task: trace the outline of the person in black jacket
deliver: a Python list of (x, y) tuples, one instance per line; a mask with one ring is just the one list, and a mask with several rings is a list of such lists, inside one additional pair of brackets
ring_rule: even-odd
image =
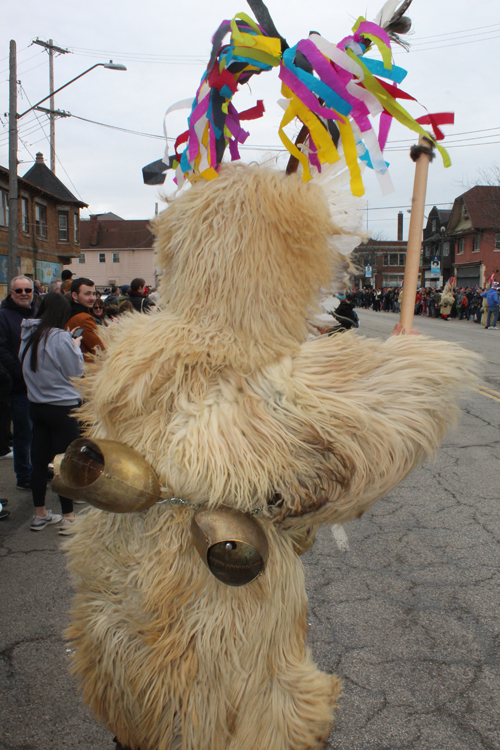
[(142, 278), (134, 278), (131, 282), (128, 297), (135, 310), (141, 312), (150, 312), (151, 304), (145, 294), (145, 280)]
[(3, 300), (0, 309), (0, 360), (11, 377), (12, 385), (9, 401), (13, 430), (14, 470), (16, 474), (18, 489), (30, 490), (30, 484), (32, 468), (30, 454), (32, 438), (32, 428), (29, 412), (29, 406), (26, 387), (23, 377), (21, 363), (18, 356), (21, 337), (21, 323), (25, 319), (34, 317), (35, 309), (33, 298), (33, 282), (28, 277), (20, 276), (11, 280), (9, 296)]

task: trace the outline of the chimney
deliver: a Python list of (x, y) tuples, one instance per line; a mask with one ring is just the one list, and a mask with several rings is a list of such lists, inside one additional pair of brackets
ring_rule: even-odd
[(399, 241), (403, 241), (403, 212), (399, 210), (398, 214), (397, 235), (397, 240)]
[(44, 164), (44, 158), (42, 153), (40, 152), (39, 151), (36, 155), (36, 163), (39, 164)]
[(89, 246), (97, 246), (98, 242), (99, 225), (98, 216), (96, 215), (90, 215), (90, 225)]

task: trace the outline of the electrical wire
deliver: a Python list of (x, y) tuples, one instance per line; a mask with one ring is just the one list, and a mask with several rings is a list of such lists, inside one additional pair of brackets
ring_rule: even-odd
[[(445, 44), (434, 47), (428, 47), (424, 49), (416, 49), (412, 48), (412, 52), (415, 53), (428, 51), (445, 49), (451, 47), (456, 47), (474, 43), (488, 41), (496, 39), (500, 37), (500, 34), (486, 38), (460, 42), (455, 43), (457, 44)], [(394, 55), (404, 54), (408, 53), (404, 50), (395, 50)]]
[[(56, 152), (55, 156), (57, 161), (63, 170), (75, 191), (81, 202), (84, 202), (76, 187), (72, 181), (69, 175), (61, 161)], [(39, 139), (48, 141), (50, 147), (50, 139), (47, 135), (45, 130), (35, 110), (34, 112), (35, 116), (38, 121), (46, 139)], [(21, 83), (20, 86), (30, 106), (32, 106), (28, 96)], [(38, 141), (34, 143), (40, 142)], [(34, 145), (36, 144), (29, 144)]]
[[(43, 54), (43, 50), (41, 50), (37, 52), (33, 55), (21, 61), (17, 60), (18, 56), (24, 49), (28, 49), (28, 47), (26, 47), (19, 53), (17, 53), (16, 57), (17, 63), (17, 67), (24, 65), (28, 61), (33, 59), (41, 54)], [(0, 75), (1, 75), (6, 72), (9, 72), (10, 68), (10, 65), (9, 67), (5, 69), (0, 71)], [(5, 58), (2, 59), (9, 59), (10, 55)]]

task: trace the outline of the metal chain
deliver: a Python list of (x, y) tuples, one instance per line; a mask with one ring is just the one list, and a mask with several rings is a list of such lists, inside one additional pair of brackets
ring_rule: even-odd
[[(195, 511), (207, 505), (208, 501), (204, 501), (196, 504), (191, 504), (187, 501), (182, 498), (178, 497), (166, 497), (158, 500), (156, 504), (168, 504), (174, 507), (179, 507), (181, 506)], [(251, 516), (257, 515), (262, 513), (267, 509), (260, 507), (246, 513)]]

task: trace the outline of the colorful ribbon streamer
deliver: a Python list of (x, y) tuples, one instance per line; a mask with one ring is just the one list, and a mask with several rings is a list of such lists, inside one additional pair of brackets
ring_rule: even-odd
[[(241, 121), (259, 118), (264, 114), (263, 102), (239, 114), (232, 101), (240, 85), (249, 81), (252, 76), (279, 66), (283, 95), (288, 103), (278, 131), (281, 140), (289, 152), (300, 161), (305, 182), (311, 178), (311, 165), (320, 171), (323, 165), (338, 161), (342, 151), (350, 173), (351, 191), (356, 197), (364, 194), (359, 158), (376, 171), (384, 194), (392, 188), (383, 152), (392, 120), (395, 119), (416, 133), (428, 135), (422, 126), (431, 125), (445, 167), (451, 163), (446, 150), (438, 143), (444, 136), (439, 126), (454, 122), (452, 113), (427, 114), (415, 120), (397, 100), (417, 100), (399, 88), (407, 72), (392, 63), (391, 40), (383, 28), (361, 17), (354, 24), (351, 35), (334, 45), (315, 32), (291, 47), (280, 37), (271, 35), (244, 13), (239, 13), (231, 21), (225, 20), (214, 35), (211, 57), (191, 107), (187, 130), (175, 140), (175, 157), (169, 157), (167, 148), (163, 162), (176, 168), (176, 180), (180, 185), (184, 180), (215, 179), (228, 145), (232, 161), (240, 158), (238, 146), (245, 142), (249, 133), (241, 127)], [(284, 130), (296, 118), (307, 128), (307, 137), (300, 147), (294, 144)], [(377, 136), (371, 122), (379, 115), (380, 119)], [(380, 58), (366, 56), (367, 52), (377, 52)], [(177, 149), (184, 144), (185, 148), (181, 154)], [(223, 43), (229, 33), (229, 43)]]

